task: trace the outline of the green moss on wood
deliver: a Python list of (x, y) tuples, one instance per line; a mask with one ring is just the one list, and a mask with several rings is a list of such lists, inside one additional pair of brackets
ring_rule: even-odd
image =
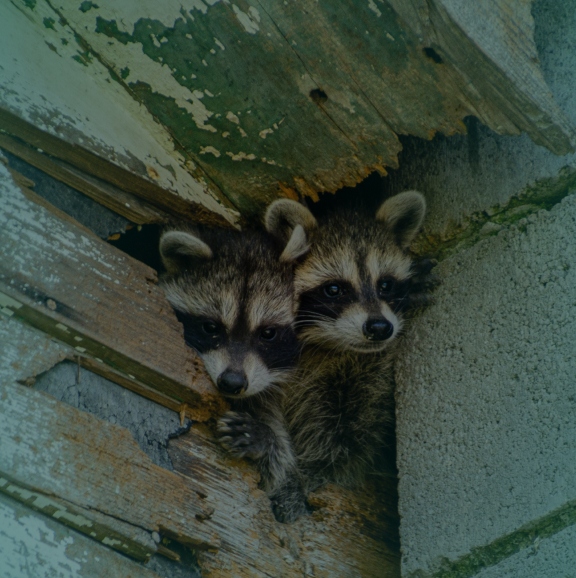
[(43, 19), (43, 23), (46, 28), (53, 29), (54, 31), (55, 27), (55, 20), (52, 18), (46, 17)]

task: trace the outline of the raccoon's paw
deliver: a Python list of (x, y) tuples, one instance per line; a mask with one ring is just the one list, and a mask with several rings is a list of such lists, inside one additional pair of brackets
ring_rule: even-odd
[(304, 493), (300, 490), (285, 491), (281, 489), (270, 497), (272, 510), (277, 521), (283, 523), (292, 523), (303, 515), (307, 515), (312, 511), (306, 500)]
[(409, 315), (434, 303), (434, 298), (432, 291), (440, 284), (441, 280), (439, 276), (431, 271), (437, 264), (436, 259), (423, 258), (412, 263), (412, 276), (409, 281), (408, 292), (402, 303), (402, 307)]
[(267, 425), (259, 422), (249, 414), (230, 411), (223, 415), (218, 422), (217, 427), (220, 442), (232, 455), (242, 458), (246, 457), (257, 460), (267, 455), (269, 452), (274, 439), (272, 431)]
[(441, 283), (441, 279), (437, 274), (432, 272), (432, 270), (438, 263), (437, 259), (424, 258), (414, 261), (411, 268), (413, 273), (410, 282), (411, 291), (418, 292), (430, 291), (437, 287)]

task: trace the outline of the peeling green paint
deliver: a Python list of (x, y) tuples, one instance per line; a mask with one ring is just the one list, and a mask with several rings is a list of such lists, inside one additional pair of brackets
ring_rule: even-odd
[(81, 4), (79, 8), (80, 11), (84, 13), (94, 8), (94, 9), (98, 9), (100, 7), (89, 0), (84, 0)]
[(45, 27), (51, 29), (55, 30), (55, 20), (52, 18), (46, 17), (43, 19), (43, 23)]
[(440, 562), (437, 570), (430, 573), (419, 570), (410, 574), (405, 578), (470, 578), (485, 568), (496, 565), (503, 560), (533, 545), (539, 540), (548, 538), (570, 526), (576, 524), (576, 499), (570, 502), (537, 520), (532, 521), (513, 532), (499, 538), (487, 545), (475, 548), (468, 554), (454, 561), (444, 559)]
[(448, 257), (462, 250), (472, 246), (484, 238), (497, 234), (503, 229), (515, 225), (521, 231), (525, 231), (527, 223), (525, 219), (529, 216), (541, 210), (549, 210), (567, 196), (576, 190), (576, 168), (565, 166), (560, 172), (558, 176), (539, 180), (503, 205), (496, 205), (486, 210), (477, 212), (473, 214), (461, 224), (451, 226), (441, 235), (420, 235), (414, 245), (414, 250), (419, 254), (429, 254), (440, 260)]
[[(336, 190), (344, 184), (353, 185), (373, 170), (395, 164), (395, 154), (399, 147), (396, 137), (387, 126), (382, 126), (382, 118), (350, 76), (352, 71), (339, 67), (345, 84), (355, 86), (354, 90), (345, 89), (346, 97), (329, 94), (325, 103), (317, 104), (310, 95), (317, 86), (307, 69), (305, 60), (317, 60), (318, 47), (325, 41), (315, 38), (312, 47), (305, 31), (287, 38), (262, 6), (240, 1), (236, 12), (226, 3), (211, 4), (209, 11), (183, 10), (171, 27), (151, 18), (141, 18), (134, 23), (131, 34), (116, 20), (97, 17), (95, 31), (124, 45), (139, 44), (144, 54), (153, 62), (169, 68), (172, 78), (191, 93), (190, 106), (174, 99), (168, 89), (163, 93), (137, 70), (131, 69), (127, 76), (120, 67), (115, 72), (133, 94), (169, 131), (188, 156), (211, 178), (243, 215), (249, 218), (261, 213), (264, 206), (288, 187), (307, 194), (311, 191)], [(391, 75), (407, 68), (409, 52), (406, 38), (393, 12), (383, 14), (376, 28), (370, 10), (351, 25), (340, 22), (348, 7), (336, 8), (326, 4), (321, 9), (328, 28), (337, 25), (343, 28), (351, 45), (357, 46), (359, 34), (363, 45), (381, 62), (367, 65), (372, 73), (386, 69)], [(342, 108), (350, 126), (343, 128), (334, 119), (334, 107)], [(310, 18), (296, 10), (290, 13), (291, 25)], [(357, 130), (359, 117), (372, 135), (361, 129), (362, 138), (354, 138), (352, 132)], [(205, 119), (202, 124), (189, 109), (196, 107), (204, 110)], [(251, 19), (248, 31), (238, 18), (240, 12)], [(374, 164), (366, 167), (359, 158), (371, 158)], [(343, 159), (335, 172), (334, 158)], [(365, 35), (365, 27), (371, 28), (374, 34)], [(330, 54), (331, 44), (323, 50)], [(305, 126), (306, 138), (301, 138)]]
[(90, 53), (87, 51), (82, 52), (78, 51), (76, 55), (72, 56), (72, 59), (76, 60), (76, 61), (85, 66), (89, 66), (87, 65), (92, 61), (92, 57)]
[(10, 478), (3, 472), (0, 476), (0, 492), (26, 505), (31, 508), (76, 530), (137, 560), (148, 561), (156, 549), (152, 538), (147, 534), (148, 546), (134, 539), (128, 538), (108, 525), (89, 517), (90, 513), (73, 504), (64, 502), (30, 488)]

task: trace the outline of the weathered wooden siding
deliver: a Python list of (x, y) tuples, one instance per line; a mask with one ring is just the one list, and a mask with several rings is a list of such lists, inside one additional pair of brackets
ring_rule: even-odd
[(81, 535), (61, 524), (37, 514), (22, 504), (0, 494), (0, 575), (5, 578), (101, 578), (104, 571), (107, 578), (159, 578), (157, 574), (145, 568), (88, 538)]
[(561, 154), (572, 149), (573, 129), (556, 106), (539, 72), (529, 2), (482, 0), (471, 4), (460, 0), (348, 0), (234, 1), (172, 0), (148, 2), (62, 0), (56, 5), (45, 0), (18, 0), (0, 7), (0, 88), (0, 124), (12, 134), (122, 188), (145, 197), (167, 210), (206, 220), (235, 219), (234, 206), (245, 216), (258, 215), (265, 203), (278, 196), (311, 195), (358, 182), (371, 171), (396, 166), (400, 133), (430, 138), (438, 131), (448, 134), (465, 131), (462, 118), (473, 114), (498, 132), (512, 134), (527, 131), (534, 140)]
[(87, 366), (125, 384), (133, 383), (133, 388), (153, 388), (181, 404), (187, 404), (197, 419), (206, 419), (212, 409), (223, 406), (206, 374), (202, 370), (199, 360), (182, 341), (182, 329), (156, 283), (156, 272), (112, 247), (28, 191), (20, 189), (14, 182), (8, 170), (0, 162), (0, 243), (3, 255), (0, 265), (0, 303), (4, 313), (21, 319), (70, 346)]

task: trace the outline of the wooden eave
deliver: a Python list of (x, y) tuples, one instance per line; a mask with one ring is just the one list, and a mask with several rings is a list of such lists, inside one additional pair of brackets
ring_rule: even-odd
[(462, 119), (472, 114), (500, 134), (528, 133), (534, 141), (561, 155), (573, 150), (574, 130), (555, 104), (540, 72), (534, 40), (530, 2), (483, 0), (471, 3), (460, 0), (341, 0), (337, 2), (304, 0), (286, 2), (175, 0), (141, 3), (124, 0), (99, 2), (16, 0), (0, 6), (0, 128), (17, 140), (10, 145), (34, 164), (51, 165), (61, 179), (73, 179), (74, 168), (116, 187), (120, 193), (143, 198), (159, 213), (138, 218), (163, 221), (170, 214), (211, 223), (235, 223), (239, 216), (258, 217), (264, 205), (278, 196), (312, 196), (357, 183), (373, 170), (383, 172), (398, 165), (399, 134), (431, 139), (438, 132), (448, 135), (466, 131)]

